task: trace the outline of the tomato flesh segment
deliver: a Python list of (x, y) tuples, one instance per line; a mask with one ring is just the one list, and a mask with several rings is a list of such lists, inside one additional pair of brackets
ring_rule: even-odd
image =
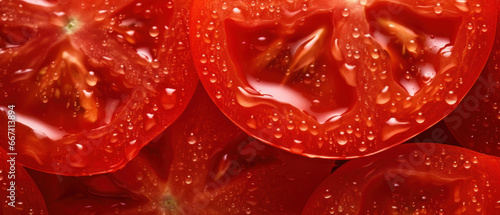
[[(175, 1), (163, 2), (148, 0), (140, 1), (23, 1), (19, 2), (1, 1), (0, 40), (0, 92), (0, 110), (15, 103), (19, 130), (22, 135), (18, 140), (18, 148), (23, 164), (39, 170), (64, 174), (87, 174), (107, 172), (118, 168), (134, 157), (145, 144), (169, 125), (182, 113), (194, 91), (197, 81), (197, 76), (191, 61), (187, 33), (186, 18), (182, 14), (188, 11), (190, 2)], [(104, 157), (104, 163), (96, 162), (95, 156)]]
[(313, 15), (304, 19), (296, 20), (291, 24), (277, 26), (273, 23), (263, 24), (240, 23), (235, 20), (229, 19), (225, 21), (227, 38), (232, 60), (239, 71), (241, 78), (255, 91), (265, 99), (273, 99), (282, 103), (288, 103), (303, 111), (322, 123), (333, 117), (341, 115), (353, 107), (357, 97), (355, 89), (356, 81), (352, 71), (353, 66), (347, 65), (341, 65), (334, 55), (336, 51), (332, 39), (333, 28), (331, 11)]
[[(458, 63), (456, 60), (449, 58), (453, 49), (458, 33), (458, 29), (462, 23), (461, 17), (435, 17), (418, 14), (407, 7), (395, 7), (387, 2), (378, 2), (365, 9), (367, 20), (370, 24), (370, 33), (385, 50), (387, 50), (391, 59), (392, 71), (395, 81), (409, 93), (412, 97), (426, 85), (431, 84), (435, 77), (439, 76), (456, 68)], [(398, 12), (386, 13), (387, 8), (392, 8)]]

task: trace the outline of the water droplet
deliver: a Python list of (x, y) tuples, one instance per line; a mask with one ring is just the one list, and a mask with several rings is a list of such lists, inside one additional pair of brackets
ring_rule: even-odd
[(446, 103), (450, 105), (454, 105), (457, 101), (457, 99), (458, 99), (456, 94), (452, 91), (449, 91), (445, 97), (445, 99)]
[(334, 214), (336, 212), (334, 208), (332, 207), (329, 208), (329, 213), (332, 214)]
[(208, 62), (208, 57), (207, 59), (206, 55), (202, 54), (201, 59), (200, 57), (200, 61), (203, 65), (204, 64)]
[(373, 49), (371, 53), (372, 58), (374, 59), (378, 59), (380, 57), (380, 53), (378, 49)]
[(326, 192), (323, 193), (323, 197), (326, 199), (331, 198), (332, 195), (331, 195), (329, 190), (328, 189), (324, 191)]
[(342, 16), (344, 17), (348, 17), (350, 13), (349, 9), (347, 8), (345, 8), (342, 12)]
[(247, 126), (253, 129), (256, 129), (257, 125), (256, 127), (256, 121), (254, 115), (251, 115), (249, 120), (247, 122)]
[(391, 96), (389, 92), (389, 86), (385, 86), (385, 87), (377, 96), (376, 103), (379, 104), (385, 104), (389, 102), (391, 98)]
[(177, 96), (176, 89), (170, 88), (165, 88), (165, 90), (161, 93), (161, 97), (160, 99), (162, 107), (167, 110), (174, 108), (177, 102)]
[(344, 135), (346, 134), (342, 131), (343, 132), (340, 132), (338, 137), (337, 138), (337, 143), (340, 145), (344, 145), (348, 142), (347, 139), (347, 135)]
[(415, 118), (416, 122), (420, 124), (424, 122), (425, 121), (425, 117), (423, 116), (422, 112), (419, 112)]
[(416, 51), (418, 47), (417, 43), (413, 40), (410, 40), (407, 46), (407, 50), (410, 52), (416, 52)]
[(192, 175), (187, 175), (184, 181), (185, 183), (189, 185), (190, 184), (194, 181), (193, 180), (191, 176)]
[(308, 129), (308, 125), (306, 121), (302, 121), (300, 125), (299, 124), (299, 129), (302, 131), (307, 131)]
[(478, 4), (474, 5), (474, 12), (477, 13), (481, 13), (482, 12), (482, 8), (481, 4)]
[(149, 32), (150, 36), (152, 37), (156, 37), (158, 36), (160, 32), (157, 26), (152, 26)]
[(358, 150), (361, 152), (363, 152), (367, 150), (367, 146), (364, 142), (360, 142), (362, 143), (358, 146)]
[(195, 135), (193, 134), (195, 133), (190, 133), (187, 139), (189, 144), (192, 145), (196, 143), (197, 141), (197, 139)]
[(469, 169), (471, 167), (471, 163), (469, 161), (465, 161), (464, 166), (465, 169)]
[(443, 10), (443, 8), (440, 3), (437, 3), (434, 7), (434, 12), (439, 15), (442, 14)]
[(375, 139), (375, 134), (373, 134), (373, 131), (369, 131), (368, 134), (367, 136), (366, 134), (366, 138), (369, 140), (371, 140)]
[(478, 158), (475, 156), (474, 155), (472, 162), (472, 163), (477, 164), (478, 162)]
[(358, 38), (360, 35), (359, 29), (358, 28), (354, 28), (352, 35), (354, 38)]
[(98, 21), (96, 22), (104, 20), (106, 18), (107, 10), (99, 10), (98, 12), (94, 14), (94, 21)]
[(277, 128), (274, 133), (274, 137), (279, 139), (280, 138), (284, 135), (283, 134), (280, 128)]
[(45, 94), (42, 99), (43, 104), (44, 103), (47, 103), (48, 102), (48, 98)]
[(301, 140), (299, 140), (296, 139), (292, 141), (294, 142), (290, 145), (290, 150), (295, 153), (301, 153), (305, 150), (305, 146), (303, 145)]
[(7, 21), (8, 17), (7, 14), (3, 13), (1, 17), (2, 22), (3, 21)]
[(211, 83), (215, 83), (217, 80), (217, 79), (215, 75), (216, 74), (212, 74), (209, 79), (209, 80)]
[(142, 172), (138, 172), (136, 176), (136, 179), (140, 181), (143, 179), (143, 175)]
[(86, 75), (85, 79), (87, 84), (90, 86), (94, 86), (96, 85), (98, 80), (93, 71), (89, 71)]
[(484, 34), (485, 33), (489, 30), (488, 29), (486, 25), (482, 25), (481, 30)]
[(215, 26), (214, 22), (210, 22), (207, 27), (207, 30), (212, 31), (215, 27)]

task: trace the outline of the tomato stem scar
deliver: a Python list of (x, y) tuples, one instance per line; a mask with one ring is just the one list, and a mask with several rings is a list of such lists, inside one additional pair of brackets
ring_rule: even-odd
[(77, 19), (73, 18), (69, 18), (68, 24), (64, 27), (64, 31), (65, 30), (67, 34), (71, 34), (77, 30), (78, 24), (79, 24)]

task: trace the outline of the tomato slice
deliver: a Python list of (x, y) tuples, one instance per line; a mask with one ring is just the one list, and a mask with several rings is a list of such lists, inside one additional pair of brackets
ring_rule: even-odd
[(41, 188), (44, 196), (49, 205), (49, 212), (56, 214), (106, 214), (110, 213), (127, 214), (297, 214), (301, 212), (308, 198), (318, 184), (329, 175), (334, 161), (307, 158), (285, 152), (265, 144), (245, 134), (221, 113), (200, 85), (191, 103), (181, 117), (163, 133), (162, 137), (146, 146), (141, 153), (122, 169), (115, 172), (96, 176), (74, 177), (63, 177), (37, 172), (32, 174)]
[(421, 143), (417, 144), (404, 144), (382, 153), (369, 157), (350, 161), (339, 168), (326, 180), (319, 186), (308, 201), (302, 215), (313, 214), (498, 214), (500, 210), (500, 192), (497, 188), (500, 182), (500, 174), (497, 170), (500, 166), (500, 158), (482, 154), (460, 147), (429, 143)]
[(352, 1), (348, 0), (332, 1), (316, 0), (303, 2), (283, 0), (266, 2), (216, 1), (196, 0), (192, 10), (192, 18), (190, 22), (190, 34), (193, 55), (202, 83), (214, 101), (231, 120), (252, 136), (265, 142), (292, 152), (312, 157), (335, 158), (352, 158), (373, 154), (405, 141), (439, 121), (456, 106), (473, 84), (485, 63), (494, 38), (496, 15), (496, 2), (483, 0), (462, 1), (448, 0), (372, 0)]
[(500, 156), (500, 73), (498, 67), (500, 63), (500, 29), (498, 26), (500, 22), (497, 22), (497, 26), (496, 37), (494, 45), (487, 63), (478, 80), (463, 100), (445, 120), (447, 125), (462, 145), (468, 148), (491, 155)]
[(6, 151), (0, 148), (0, 194), (2, 198), (2, 206), (0, 210), (1, 214), (38, 214), (42, 215), (47, 214), (47, 209), (42, 195), (30, 176), (22, 166), (17, 161), (17, 156), (8, 155)]
[[(117, 170), (134, 157), (144, 145), (168, 126), (182, 113), (194, 92), (198, 80), (189, 50), (186, 14), (189, 8), (189, 1), (177, 1), (159, 2), (154, 0), (136, 1), (44, 1), (0, 1), (0, 96), (0, 119), (6, 119), (6, 106), (16, 104), (17, 128), (17, 149), (19, 159), (24, 165), (38, 170), (66, 175), (81, 175), (101, 173)], [(5, 132), (1, 132), (0, 138), (5, 139)], [(7, 148), (6, 142), (2, 141), (2, 147)]]

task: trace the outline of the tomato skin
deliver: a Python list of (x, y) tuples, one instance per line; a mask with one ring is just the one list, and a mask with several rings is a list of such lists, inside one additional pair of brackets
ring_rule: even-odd
[[(186, 107), (195, 90), (198, 79), (191, 57), (187, 32), (187, 15), (191, 1), (177, 1), (161, 2), (150, 0), (140, 1), (1, 1), (0, 14), (5, 15), (0, 21), (0, 96), (0, 122), (7, 119), (6, 106), (16, 104), (17, 128), (18, 135), (17, 144), (18, 159), (26, 166), (45, 172), (76, 176), (112, 172), (122, 167), (139, 153), (140, 149), (177, 119)], [(0, 146), (7, 150), (8, 145), (2, 140)], [(0, 138), (5, 140), (6, 134), (2, 131)], [(6, 124), (2, 123), (0, 129), (4, 131)]]
[[(470, 88), (487, 59), (486, 52), (492, 47), (495, 25), (496, 1), (477, 1), (455, 6), (456, 1), (366, 1), (365, 7), (357, 1), (310, 1), (304, 4), (298, 2), (276, 1), (251, 4), (239, 1), (212, 2), (199, 0), (193, 5), (190, 32), (193, 55), (201, 81), (211, 97), (223, 112), (238, 126), (257, 139), (290, 152), (307, 156), (338, 159), (355, 158), (377, 153), (399, 144), (430, 127), (450, 113)], [(425, 47), (421, 39), (434, 33), (454, 42), (454, 46), (450, 56), (435, 54), (438, 41), (434, 39), (426, 40), (436, 46)], [(413, 59), (408, 52), (399, 53), (408, 45), (399, 43), (397, 39), (412, 37), (416, 31), (416, 39), (426, 54)], [(401, 68), (421, 67), (423, 71), (427, 66), (414, 63), (420, 60), (440, 68), (433, 76), (426, 73), (408, 73), (409, 81), (402, 80), (407, 77)], [(317, 64), (310, 63), (317, 70), (307, 73), (310, 69), (304, 67), (298, 72), (286, 73), (308, 63), (307, 56), (316, 56)], [(330, 106), (335, 113), (328, 119), (324, 116)], [(396, 25), (408, 31), (391, 31), (391, 27)], [(420, 25), (417, 20), (425, 20), (433, 24)], [(323, 62), (329, 72), (319, 72)], [(335, 60), (329, 60), (325, 53), (331, 52)], [(332, 20), (319, 19), (326, 13)], [(385, 20), (379, 12), (394, 18)], [(382, 8), (397, 8), (396, 13)], [(303, 34), (307, 35), (304, 40), (296, 39)], [(313, 43), (315, 37), (325, 41)], [(468, 23), (472, 23), (473, 30), (468, 30)], [(320, 86), (315, 88), (316, 79), (320, 81)], [(279, 96), (283, 91), (287, 91), (286, 96)], [(383, 38), (388, 38), (386, 44), (382, 44)], [(315, 106), (316, 102), (329, 104)], [(480, 30), (482, 25), (486, 26), (485, 31)], [(311, 46), (309, 52), (303, 47)], [(317, 95), (318, 100), (309, 101)], [(380, 30), (376, 27), (386, 26)], [(307, 41), (301, 44), (296, 41)]]
[[(30, 176), (17, 160), (16, 156), (7, 154), (6, 150), (0, 149), (0, 194), (2, 197), (2, 206), (0, 210), (1, 214), (17, 215), (28, 214), (38, 214), (42, 215), (47, 214), (47, 209), (42, 195)], [(14, 183), (14, 189), (12, 189), (11, 183)], [(15, 207), (10, 206), (15, 204)], [(11, 199), (12, 196), (15, 199)]]
[(309, 196), (317, 185), (330, 174), (334, 161), (313, 159), (287, 153), (260, 142), (250, 137), (237, 127), (220, 112), (200, 85), (187, 109), (182, 116), (159, 137), (143, 148), (139, 155), (123, 168), (115, 172), (94, 176), (73, 177), (67, 176), (62, 177), (35, 171), (30, 172), (42, 190), (45, 199), (49, 203), (49, 212), (56, 214), (170, 214), (240, 214), (244, 213), (261, 214), (299, 214)]
[(466, 96), (453, 112), (448, 115), (445, 119), (446, 123), (452, 132), (462, 145), (473, 150), (500, 157), (500, 74), (498, 67), (500, 60), (500, 27), (499, 29), (500, 22), (497, 21), (497, 26), (495, 42), (487, 63), (475, 84)]
[(309, 200), (302, 214), (393, 214), (409, 213), (432, 214), (497, 214), (500, 210), (500, 191), (498, 187), (500, 176), (497, 170), (500, 166), (500, 158), (482, 154), (466, 149), (454, 146), (430, 143), (419, 143), (417, 144), (404, 144), (373, 156), (350, 161), (339, 168), (326, 180), (318, 187)]

